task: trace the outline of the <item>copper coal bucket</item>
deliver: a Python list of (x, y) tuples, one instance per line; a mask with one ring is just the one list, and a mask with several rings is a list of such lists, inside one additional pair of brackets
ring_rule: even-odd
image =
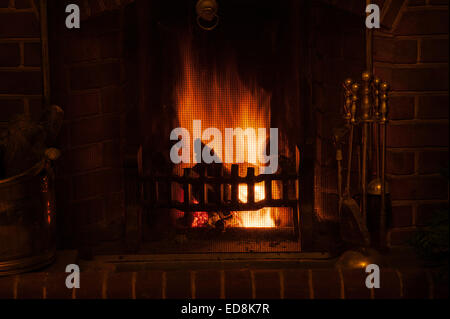
[(55, 221), (54, 175), (51, 161), (47, 158), (22, 174), (0, 181), (0, 276), (15, 274), (39, 269), (53, 262), (56, 250)]

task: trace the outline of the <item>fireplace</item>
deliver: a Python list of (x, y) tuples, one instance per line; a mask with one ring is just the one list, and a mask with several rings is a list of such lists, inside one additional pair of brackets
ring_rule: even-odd
[[(300, 103), (298, 90), (291, 88), (296, 75), (287, 68), (295, 60), (289, 43), (295, 35), (288, 31), (294, 21), (289, 9), (293, 4), (287, 2), (277, 7), (253, 3), (230, 2), (221, 4), (221, 9), (230, 16), (230, 22), (222, 21), (212, 30), (206, 30), (196, 23), (195, 1), (178, 4), (174, 14), (169, 4), (150, 3), (141, 9), (138, 31), (140, 47), (148, 47), (150, 52), (139, 52), (148, 59), (149, 69), (141, 68), (137, 93), (142, 98), (138, 111), (141, 122), (141, 144), (137, 153), (137, 196), (136, 203), (140, 204), (143, 236), (148, 238), (146, 249), (164, 252), (301, 252), (301, 231), (299, 185), (300, 149), (296, 142), (302, 137), (300, 132), (293, 133), (302, 121), (297, 111), (288, 117), (284, 113), (287, 107)], [(263, 20), (257, 21), (255, 25), (248, 25), (248, 18), (253, 12), (266, 17), (266, 28), (261, 28)], [(250, 48), (248, 41), (250, 36), (256, 36)], [(155, 30), (150, 35), (141, 29)], [(280, 52), (276, 45), (283, 47)], [(154, 47), (160, 52), (155, 54)]]
[[(342, 124), (343, 95), (339, 85), (347, 77), (359, 78), (365, 67), (365, 35), (362, 16), (353, 12), (364, 12), (364, 7), (353, 11), (338, 8), (323, 1), (264, 3), (252, 0), (219, 2), (221, 20), (212, 29), (199, 24), (195, 0), (174, 4), (158, 1), (123, 1), (120, 5), (97, 12), (94, 7), (81, 6), (83, 27), (78, 31), (59, 27), (65, 20), (56, 13), (64, 9), (64, 2), (49, 3), (52, 98), (54, 103), (67, 106), (65, 129), (60, 139), (63, 151), (57, 187), (69, 189), (58, 198), (63, 215), (59, 220), (60, 241), (64, 247), (77, 247), (86, 258), (94, 254), (130, 252), (151, 253), (255, 252), (266, 253), (338, 252), (342, 247), (339, 231), (338, 197), (333, 128)], [(261, 174), (265, 168), (271, 174)]]
[[(323, 57), (309, 49), (311, 39), (319, 33), (314, 25), (332, 18), (328, 23), (341, 23), (334, 33), (354, 32), (355, 47), (364, 52), (364, 35), (358, 28), (357, 17), (331, 10), (319, 3), (298, 4), (294, 1), (284, 1), (276, 5), (257, 2), (228, 1), (220, 4), (220, 10), (227, 18), (209, 31), (198, 24), (194, 0), (175, 5), (155, 1), (140, 5), (135, 13), (130, 7), (128, 26), (125, 41), (137, 50), (125, 53), (128, 73), (136, 75), (129, 83), (127, 95), (137, 97), (135, 109), (128, 112), (130, 129), (127, 138), (126, 202), (137, 205), (127, 217), (129, 241), (149, 252), (306, 252), (327, 250), (330, 246), (330, 234), (336, 234), (337, 207), (319, 207), (336, 197), (323, 187), (321, 179), (328, 183), (326, 172), (334, 155), (321, 150), (332, 147), (331, 134), (325, 137), (318, 125), (334, 126), (333, 120), (339, 116), (340, 91), (336, 91), (336, 100), (329, 99), (320, 92), (318, 97), (332, 104), (329, 110), (315, 110), (310, 103), (324, 104), (312, 100), (311, 91), (323, 90), (327, 82), (316, 77), (327, 70), (311, 70), (311, 66), (320, 67)], [(363, 53), (361, 60), (343, 61), (345, 68), (339, 70), (342, 74), (355, 72), (364, 59)], [(275, 149), (276, 141), (275, 169), (259, 162)], [(333, 48), (320, 48), (325, 38), (315, 43), (328, 59), (334, 58)], [(270, 174), (260, 174), (263, 168), (272, 169)], [(204, 162), (205, 153), (210, 164)], [(310, 13), (315, 15), (313, 19), (307, 17)]]
[[(448, 288), (439, 267), (448, 269), (448, 246), (441, 242), (448, 234), (448, 97), (448, 6), (441, 1), (374, 0), (381, 10), (381, 29), (366, 29), (366, 1), (307, 0), (260, 1), (254, 0), (75, 0), (0, 0), (0, 237), (5, 238), (0, 246), (0, 298), (186, 298), (190, 300), (206, 298), (236, 299), (357, 298), (447, 298)], [(67, 27), (67, 5), (80, 9), (81, 29)], [(381, 287), (369, 287), (367, 279), (380, 268)], [(68, 278), (76, 278), (79, 269), (81, 288), (68, 286)], [(431, 263), (416, 259), (424, 255)], [(411, 253), (412, 244), (419, 254)]]

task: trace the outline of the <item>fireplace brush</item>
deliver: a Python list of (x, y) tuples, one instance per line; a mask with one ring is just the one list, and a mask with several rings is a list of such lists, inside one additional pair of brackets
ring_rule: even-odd
[[(361, 85), (348, 78), (343, 84), (345, 101), (344, 106), (344, 119), (347, 125), (348, 137), (348, 149), (345, 187), (342, 192), (342, 164), (343, 160), (342, 147), (338, 142), (336, 157), (338, 167), (338, 179), (339, 213), (341, 217), (344, 207), (349, 211), (357, 224), (366, 246), (371, 244), (384, 247), (387, 224), (386, 197), (389, 192), (386, 180), (386, 132), (388, 108), (388, 84), (373, 76), (368, 72), (363, 72)], [(359, 184), (357, 188), (361, 190), (359, 203), (352, 197), (351, 184), (351, 178), (353, 162), (354, 147), (358, 147), (361, 151), (358, 157)], [(369, 200), (369, 195), (380, 199), (379, 205)], [(360, 140), (355, 142), (355, 131), (361, 132)]]

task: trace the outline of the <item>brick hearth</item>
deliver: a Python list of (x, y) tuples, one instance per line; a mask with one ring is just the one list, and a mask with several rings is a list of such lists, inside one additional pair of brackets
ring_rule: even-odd
[(400, 299), (404, 298), (427, 299), (435, 299), (448, 298), (448, 286), (433, 278), (433, 273), (421, 270), (401, 269), (381, 269), (382, 288), (370, 290), (365, 287), (366, 274), (363, 269), (352, 270), (324, 269), (272, 269), (268, 270), (254, 269), (235, 269), (215, 270), (181, 271), (147, 271), (110, 273), (106, 271), (81, 272), (81, 289), (68, 290), (65, 285), (66, 273), (37, 273), (0, 278), (0, 299), (109, 299)]

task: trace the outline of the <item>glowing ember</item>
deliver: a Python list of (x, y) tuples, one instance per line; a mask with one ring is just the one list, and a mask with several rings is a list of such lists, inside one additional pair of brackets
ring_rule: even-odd
[(209, 217), (207, 212), (194, 212), (193, 215), (194, 219), (192, 223), (192, 227), (195, 228), (199, 227), (203, 227), (207, 225), (209, 220)]

